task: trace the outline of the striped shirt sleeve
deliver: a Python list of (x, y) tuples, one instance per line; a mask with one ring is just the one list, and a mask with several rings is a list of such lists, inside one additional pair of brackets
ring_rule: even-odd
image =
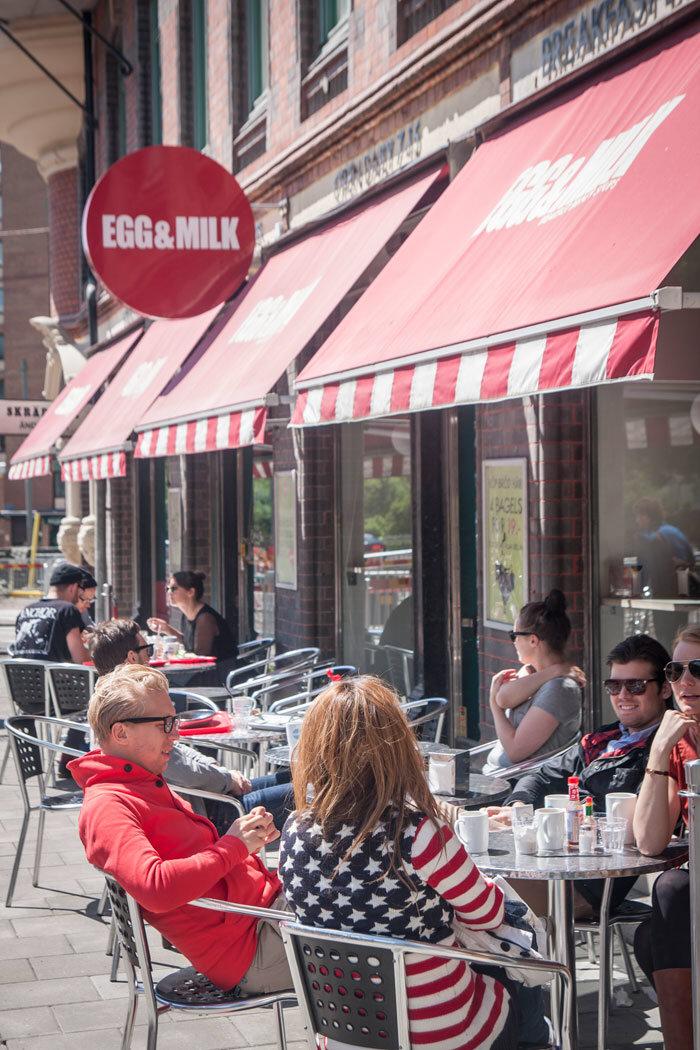
[(416, 873), (442, 897), (450, 904), (460, 922), (477, 929), (493, 929), (503, 922), (504, 906), (503, 893), (496, 885), (482, 875), (448, 825), (425, 817), (418, 826), (413, 844), (411, 860)]

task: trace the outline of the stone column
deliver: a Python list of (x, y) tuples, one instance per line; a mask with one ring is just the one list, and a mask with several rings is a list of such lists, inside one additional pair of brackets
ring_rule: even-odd
[(81, 548), (79, 544), (79, 532), (81, 528), (81, 517), (80, 482), (66, 482), (65, 488), (66, 498), (66, 512), (60, 523), (57, 539), (58, 545), (66, 560), (75, 564), (81, 564)]

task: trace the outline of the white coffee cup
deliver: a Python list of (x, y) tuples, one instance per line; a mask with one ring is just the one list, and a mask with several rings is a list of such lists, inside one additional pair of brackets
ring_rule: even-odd
[(569, 796), (564, 794), (551, 794), (544, 797), (544, 807), (548, 809), (561, 809), (566, 810), (569, 800)]
[(613, 792), (606, 795), (606, 816), (608, 820), (627, 819), (627, 828), (625, 840), (626, 845), (634, 845), (633, 821), (637, 799), (635, 793), (623, 792)]
[(458, 818), (455, 827), (458, 837), (465, 846), (469, 854), (482, 854), (488, 852), (489, 834), (489, 819), (486, 813), (471, 811), (463, 811)]
[(553, 854), (563, 850), (566, 842), (566, 814), (563, 809), (555, 808), (542, 808), (535, 811), (535, 819), (537, 850), (538, 854)]

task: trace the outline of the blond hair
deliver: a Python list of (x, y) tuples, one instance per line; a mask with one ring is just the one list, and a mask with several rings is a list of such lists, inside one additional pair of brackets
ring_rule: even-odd
[(680, 642), (700, 645), (700, 624), (690, 624), (680, 628), (674, 640), (673, 645), (674, 649)]
[[(355, 837), (345, 854), (345, 859), (371, 835), (389, 807), (397, 814), (393, 830), (393, 850), (389, 850), (389, 868), (402, 877), (401, 836), (410, 812), (416, 810), (439, 821), (437, 805), (428, 788), (423, 761), (417, 742), (394, 691), (377, 677), (364, 676), (337, 681), (319, 695), (306, 715), (292, 764), (292, 776), (296, 810), (304, 812), (322, 825), (325, 837), (331, 837), (339, 825), (347, 822), (357, 828)], [(308, 784), (312, 789), (312, 801), (307, 804)]]
[(136, 664), (125, 664), (98, 679), (95, 689), (88, 708), (88, 720), (97, 740), (101, 744), (108, 739), (112, 726), (117, 722), (127, 717), (137, 717), (143, 714), (148, 693), (159, 692), (168, 693), (168, 680), (164, 674), (149, 667)]

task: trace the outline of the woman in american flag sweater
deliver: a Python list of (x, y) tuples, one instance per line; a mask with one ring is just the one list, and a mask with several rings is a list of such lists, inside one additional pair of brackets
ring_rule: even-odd
[[(292, 765), (296, 810), (287, 821), (282, 836), (279, 872), (287, 899), (298, 920), (308, 925), (454, 945), (453, 918), (476, 929), (495, 929), (503, 920), (503, 897), (500, 889), (482, 876), (440, 814), (428, 787), (416, 740), (394, 694), (381, 680), (368, 676), (336, 682), (320, 695), (307, 713)], [(474, 971), (462, 961), (408, 955), (406, 968), (411, 1040), (415, 1050), (510, 1050), (517, 1045), (515, 1014), (504, 986), (492, 977)]]

